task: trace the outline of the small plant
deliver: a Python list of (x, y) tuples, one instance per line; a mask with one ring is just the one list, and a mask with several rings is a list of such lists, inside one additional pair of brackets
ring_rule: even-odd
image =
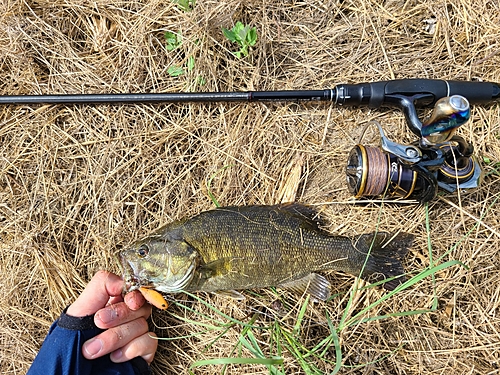
[(196, 0), (175, 0), (173, 1), (177, 4), (178, 8), (186, 12), (189, 12), (193, 10), (196, 4)]
[(227, 28), (222, 28), (223, 33), (226, 38), (232, 42), (236, 43), (240, 46), (240, 50), (233, 53), (239, 58), (248, 56), (249, 52), (249, 47), (255, 45), (257, 41), (257, 33), (255, 27), (251, 28), (249, 25), (245, 25), (238, 21), (235, 25), (231, 30), (225, 29)]
[[(167, 70), (168, 74), (173, 77), (177, 77), (182, 75), (186, 72), (184, 68), (184, 67), (173, 64)], [(186, 68), (188, 72), (192, 71), (195, 67), (195, 57), (193, 56), (189, 56), (187, 61)], [(202, 77), (198, 77), (196, 82), (202, 85), (205, 83), (199, 79)]]
[(183, 75), (185, 72), (183, 68), (174, 64), (167, 69), (167, 73), (171, 76), (173, 77), (177, 77)]
[(166, 42), (166, 50), (171, 51), (177, 48), (182, 45), (182, 35), (180, 34), (167, 31), (164, 35)]
[(188, 71), (192, 71), (194, 69), (195, 65), (195, 57), (193, 56), (189, 56), (188, 59), (187, 65), (187, 69)]
[[(166, 43), (166, 48), (168, 51), (172, 51), (176, 49), (182, 45), (182, 34), (178, 33), (167, 31), (164, 35)], [(180, 66), (174, 64), (168, 68), (167, 72), (170, 76), (175, 77), (179, 76), (184, 74), (184, 69)]]
[[(187, 63), (183, 66), (178, 65), (174, 64), (170, 66), (167, 70), (168, 74), (173, 77), (178, 77), (186, 73), (186, 71), (190, 72), (194, 70), (195, 66), (195, 56), (188, 56)], [(182, 35), (180, 32), (176, 33), (168, 31), (164, 34), (166, 45), (167, 51), (172, 51), (178, 48), (182, 45), (183, 41)], [(199, 75), (196, 80), (197, 84), (204, 85), (205, 83), (204, 79)], [(199, 43), (196, 40), (195, 43)]]

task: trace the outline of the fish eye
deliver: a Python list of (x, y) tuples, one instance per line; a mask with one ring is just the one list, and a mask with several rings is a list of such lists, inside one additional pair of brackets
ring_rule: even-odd
[(149, 252), (149, 249), (147, 245), (141, 245), (137, 250), (137, 255), (142, 258), (143, 258), (147, 256)]

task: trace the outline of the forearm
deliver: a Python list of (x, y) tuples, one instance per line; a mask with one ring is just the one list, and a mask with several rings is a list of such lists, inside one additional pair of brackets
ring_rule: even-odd
[(82, 375), (103, 374), (114, 371), (114, 373), (127, 374), (150, 374), (149, 367), (144, 359), (138, 357), (126, 362), (120, 363), (115, 363), (111, 361), (109, 354), (102, 357), (91, 360), (86, 359), (82, 353), (82, 347), (84, 342), (94, 337), (104, 331), (95, 325), (93, 315), (82, 317), (73, 317), (69, 315), (64, 311), (56, 322), (51, 326), (48, 334), (43, 343), (41, 348), (28, 373), (30, 375), (34, 375), (38, 374), (42, 375), (55, 374), (59, 375), (68, 374)]

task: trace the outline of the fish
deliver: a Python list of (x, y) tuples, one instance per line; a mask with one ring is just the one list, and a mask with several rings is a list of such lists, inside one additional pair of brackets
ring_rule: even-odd
[(384, 289), (393, 290), (405, 281), (402, 261), (412, 244), (414, 235), (402, 232), (394, 234), (383, 232), (368, 233), (350, 237), (332, 234), (321, 228), (325, 225), (315, 209), (310, 206), (298, 203), (289, 204), (234, 206), (222, 207), (202, 212), (195, 216), (171, 222), (132, 244), (119, 254), (120, 261), (124, 274), (125, 289), (129, 291), (143, 287), (151, 288), (164, 293), (196, 292), (201, 291), (229, 295), (239, 299), (241, 290), (275, 287), (300, 293), (306, 292), (318, 300), (325, 301), (330, 297), (331, 286), (328, 280), (318, 272), (329, 270), (339, 271), (360, 277), (370, 283), (383, 282)]

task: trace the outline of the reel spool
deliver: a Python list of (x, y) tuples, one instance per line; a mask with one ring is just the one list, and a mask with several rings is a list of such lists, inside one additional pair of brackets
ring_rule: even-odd
[(385, 152), (378, 147), (357, 144), (349, 153), (346, 171), (349, 192), (356, 197), (354, 198), (384, 196), (390, 198), (409, 198), (412, 194), (417, 193), (421, 190), (424, 180), (418, 176), (417, 172), (400, 163), (395, 155)]

